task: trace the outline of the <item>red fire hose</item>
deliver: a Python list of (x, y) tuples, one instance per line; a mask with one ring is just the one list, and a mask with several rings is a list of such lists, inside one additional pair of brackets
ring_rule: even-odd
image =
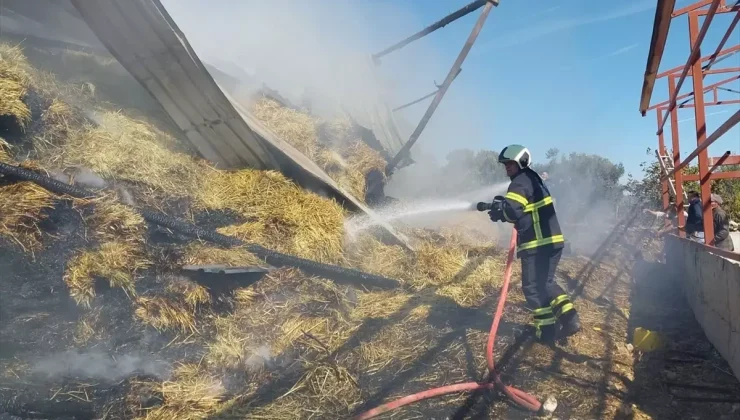
[(507, 296), (515, 253), (517, 232), (513, 230), (511, 238), (504, 276), (504, 280), (486, 347), (486, 356), (489, 373), (489, 381), (483, 383), (473, 382), (461, 383), (428, 390), (404, 397), (384, 404), (360, 414), (353, 419), (358, 420), (363, 420), (372, 418), (387, 412), (418, 401), (451, 393), (486, 389), (490, 390), (497, 389), (505, 394), (511, 401), (524, 408), (533, 412), (538, 412), (542, 404), (533, 396), (522, 391), (504, 384), (495, 370), (493, 350), (498, 327), (502, 316)]

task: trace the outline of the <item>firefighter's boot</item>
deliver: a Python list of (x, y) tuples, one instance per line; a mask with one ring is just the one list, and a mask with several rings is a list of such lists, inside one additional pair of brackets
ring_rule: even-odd
[(574, 309), (562, 315), (559, 320), (561, 324), (560, 336), (563, 338), (571, 336), (577, 334), (581, 329), (581, 325), (579, 317), (575, 309)]
[(552, 299), (550, 306), (554, 317), (556, 317), (561, 327), (559, 336), (562, 338), (574, 335), (581, 329), (580, 319), (571, 300), (565, 293)]
[(536, 336), (539, 341), (545, 343), (551, 343), (555, 341), (556, 335), (556, 326), (557, 320), (552, 311), (551, 307), (544, 307), (533, 310), (533, 312), (535, 331)]

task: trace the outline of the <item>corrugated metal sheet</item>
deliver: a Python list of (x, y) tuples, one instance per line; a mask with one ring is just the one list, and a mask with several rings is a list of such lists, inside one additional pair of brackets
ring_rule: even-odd
[[(225, 168), (250, 167), (260, 169), (277, 169), (304, 186), (326, 192), (350, 209), (359, 210), (377, 219), (369, 208), (338, 185), (320, 168), (294, 148), (261, 125), (249, 112), (234, 101), (218, 86), (176, 25), (158, 0), (71, 0), (89, 27), (110, 52), (158, 101), (203, 157)], [(406, 239), (387, 224), (378, 219), (378, 223), (389, 235), (389, 239), (408, 247)]]

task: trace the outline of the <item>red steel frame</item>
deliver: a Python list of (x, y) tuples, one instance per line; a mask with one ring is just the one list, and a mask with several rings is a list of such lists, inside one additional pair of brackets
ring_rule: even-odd
[[(710, 135), (706, 134), (706, 106), (740, 104), (740, 100), (719, 101), (718, 92), (722, 86), (740, 80), (740, 74), (735, 75), (714, 84), (704, 86), (704, 79), (707, 74), (740, 73), (739, 67), (716, 69), (711, 68), (721, 59), (740, 52), (740, 45), (723, 49), (740, 21), (740, 3), (729, 7), (724, 0), (703, 0), (674, 11), (675, 0), (659, 1), (646, 73), (640, 112), (644, 116), (647, 110), (656, 110), (658, 128), (657, 135), (660, 155), (667, 155), (663, 128), (670, 117), (673, 169), (661, 179), (663, 209), (668, 212), (670, 205), (668, 178), (674, 176), (677, 196), (675, 205), (680, 226), (685, 224), (683, 196), (683, 182), (698, 181), (703, 205), (703, 219), (706, 244), (713, 245), (714, 229), (710, 200), (712, 180), (740, 178), (740, 171), (714, 172), (722, 165), (740, 165), (740, 155), (731, 155), (729, 151), (717, 158), (708, 157), (707, 148), (740, 121), (740, 111), (735, 112), (729, 119)], [(673, 10), (668, 20), (684, 15), (688, 15), (691, 52), (687, 64), (656, 74), (662, 54), (670, 23), (666, 19), (668, 10)], [(680, 157), (678, 122), (678, 108), (693, 108), (695, 117), (697, 146), (683, 161)], [(735, 13), (735, 15), (729, 27), (713, 54), (701, 58), (700, 47), (715, 15)], [(669, 100), (647, 107), (655, 80), (664, 77), (668, 78)], [(699, 174), (693, 175), (684, 174), (683, 169), (698, 156)], [(694, 92), (682, 95), (678, 93), (684, 81), (690, 75)], [(713, 93), (712, 101), (705, 101), (706, 93)], [(699, 23), (701, 16), (704, 20), (700, 28)]]

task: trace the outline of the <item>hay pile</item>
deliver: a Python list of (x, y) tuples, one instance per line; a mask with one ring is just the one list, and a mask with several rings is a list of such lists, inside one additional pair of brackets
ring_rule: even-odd
[(10, 185), (0, 185), (0, 236), (12, 240), (25, 250), (31, 252), (41, 247), (41, 233), (38, 224), (48, 216), (44, 211), (53, 207), (54, 197), (50, 192), (30, 182), (24, 182)]
[[(368, 146), (352, 132), (351, 123), (346, 119), (339, 119), (325, 123), (304, 112), (284, 107), (274, 100), (265, 97), (257, 101), (252, 108), (253, 115), (280, 138), (289, 143), (321, 167), (341, 186), (345, 188), (358, 199), (364, 201), (366, 190), (365, 176), (372, 170), (378, 170), (383, 174), (387, 162), (379, 153)], [(319, 138), (319, 127), (324, 124), (327, 132), (328, 142), (321, 142)]]
[(31, 120), (31, 112), (24, 100), (27, 93), (30, 82), (30, 77), (26, 70), (28, 65), (24, 56), (21, 48), (17, 46), (11, 46), (4, 43), (0, 45), (0, 116), (5, 116), (14, 119), (16, 124), (23, 130)]

